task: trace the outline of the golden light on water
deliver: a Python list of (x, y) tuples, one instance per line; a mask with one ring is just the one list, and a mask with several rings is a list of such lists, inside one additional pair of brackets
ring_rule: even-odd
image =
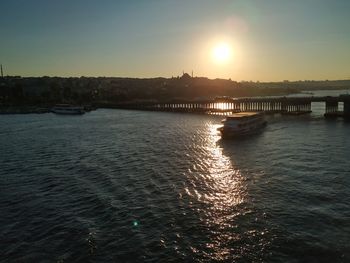
[[(230, 153), (230, 149), (226, 153), (220, 142), (220, 136), (217, 129), (221, 125), (209, 121), (206, 125), (206, 128), (201, 137), (196, 139), (201, 141), (201, 147), (197, 151), (202, 153), (193, 159), (193, 165), (188, 174), (188, 178), (190, 182), (184, 190), (184, 194), (190, 199), (190, 207), (195, 210), (199, 217), (199, 219), (207, 230), (211, 241), (205, 244), (209, 251), (206, 256), (212, 260), (225, 260), (229, 259), (233, 249), (229, 245), (232, 241), (241, 238), (230, 231), (237, 225), (236, 219), (240, 214), (241, 210), (240, 205), (245, 202), (247, 189), (241, 172), (235, 165), (233, 158)], [(199, 249), (194, 246), (193, 251)]]
[(240, 184), (242, 176), (239, 170), (235, 168), (230, 157), (226, 156), (223, 151), (223, 148), (218, 145), (218, 143), (220, 136), (217, 129), (221, 125), (211, 124), (208, 126), (209, 132), (209, 143), (207, 148), (210, 152), (211, 164), (208, 168), (213, 183), (217, 191), (214, 195), (214, 199), (218, 200), (219, 197), (220, 201), (214, 203), (217, 208), (226, 209), (232, 206), (238, 205), (243, 202), (243, 196), (241, 196), (241, 191)]
[(231, 157), (225, 155), (222, 147), (218, 143), (220, 139), (220, 135), (216, 128), (222, 125), (218, 124), (208, 123), (206, 136), (202, 138), (203, 140), (203, 156), (207, 157), (195, 160), (192, 168), (189, 172), (193, 175), (193, 187), (186, 187), (185, 192), (189, 195), (206, 204), (214, 210), (226, 210), (243, 202), (244, 198), (242, 194), (244, 190), (241, 185), (242, 177), (240, 170), (234, 167)]
[(235, 218), (239, 213), (237, 207), (244, 202), (246, 196), (246, 191), (240, 170), (235, 167), (234, 161), (230, 155), (230, 154), (225, 153), (223, 147), (219, 145), (220, 136), (217, 131), (217, 128), (221, 125), (212, 124), (208, 124), (208, 138), (207, 149), (209, 153), (210, 164), (208, 168), (209, 175), (206, 184), (210, 190), (205, 195), (205, 200), (207, 207), (207, 224), (210, 229), (217, 229), (219, 230), (218, 234), (213, 234), (211, 242), (207, 243), (207, 247), (212, 249), (211, 259), (216, 260), (228, 260), (232, 252), (232, 248), (228, 245), (233, 239), (240, 239), (228, 230), (233, 228), (236, 221)]

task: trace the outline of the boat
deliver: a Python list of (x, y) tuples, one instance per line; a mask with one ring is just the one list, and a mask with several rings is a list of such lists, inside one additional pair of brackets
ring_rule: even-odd
[(67, 104), (59, 104), (55, 106), (50, 110), (54, 113), (58, 114), (73, 115), (84, 114), (85, 112), (84, 107), (78, 106), (74, 106)]
[(264, 127), (265, 127), (267, 123), (265, 120), (265, 116), (263, 112), (238, 112), (240, 113), (235, 113), (226, 117), (222, 122), (223, 126), (219, 127), (218, 130), (221, 134), (223, 138), (229, 138), (247, 136), (257, 133)]

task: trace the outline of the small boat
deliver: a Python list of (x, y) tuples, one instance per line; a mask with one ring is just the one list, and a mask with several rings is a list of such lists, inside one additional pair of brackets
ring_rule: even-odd
[(254, 134), (260, 131), (264, 127), (266, 126), (267, 122), (265, 121), (265, 117), (263, 112), (239, 112), (226, 117), (222, 122), (223, 126), (218, 128), (223, 138), (229, 138), (246, 136)]
[(50, 110), (54, 113), (58, 114), (73, 115), (84, 114), (85, 112), (84, 107), (78, 106), (74, 106), (66, 104), (59, 104), (55, 106)]

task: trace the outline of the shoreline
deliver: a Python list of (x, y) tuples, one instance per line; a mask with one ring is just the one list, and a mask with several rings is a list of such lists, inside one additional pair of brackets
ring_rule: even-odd
[(50, 113), (51, 111), (51, 107), (45, 107), (27, 106), (10, 106), (8, 107), (0, 107), (0, 115), (5, 115), (24, 114), (37, 114)]

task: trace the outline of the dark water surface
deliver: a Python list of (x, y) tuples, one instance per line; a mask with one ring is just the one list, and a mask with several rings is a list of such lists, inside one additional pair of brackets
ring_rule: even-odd
[(350, 124), (340, 120), (327, 121), (319, 115), (292, 117), (268, 117), (269, 123), (263, 133), (245, 140), (222, 141), (216, 131), (222, 117), (188, 114), (111, 110), (99, 110), (80, 116), (60, 116), (52, 114), (32, 115), (0, 115), (0, 215), (0, 261), (5, 262), (350, 262)]

